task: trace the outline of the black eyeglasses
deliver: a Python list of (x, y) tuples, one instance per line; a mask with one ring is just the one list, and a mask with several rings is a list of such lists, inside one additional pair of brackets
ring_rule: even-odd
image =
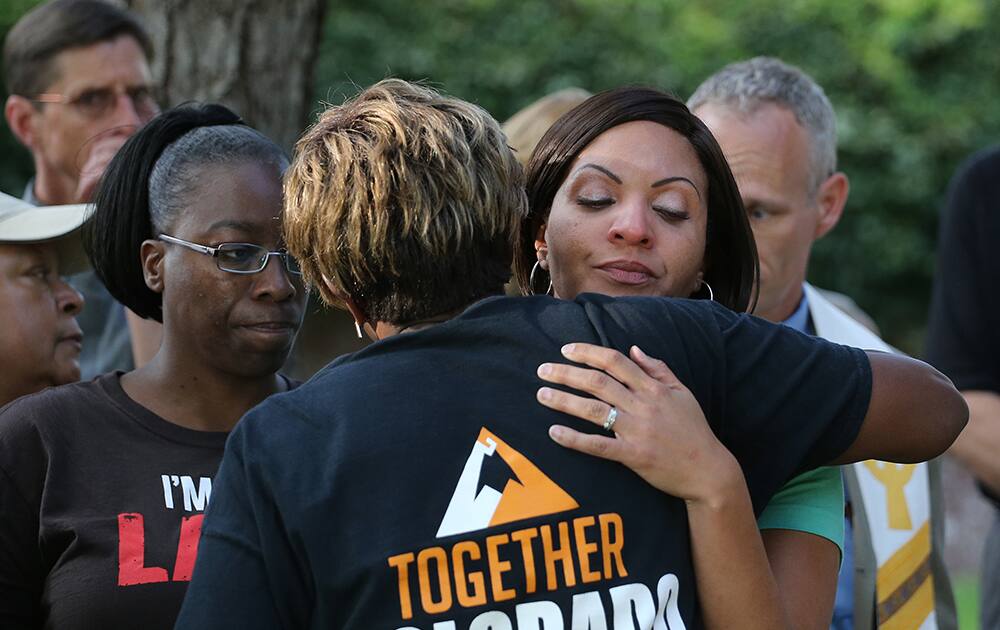
[(125, 95), (131, 102), (136, 113), (143, 121), (147, 121), (160, 111), (152, 90), (149, 86), (131, 86), (129, 87), (107, 87), (88, 89), (75, 96), (52, 93), (39, 94), (34, 100), (41, 103), (49, 103), (69, 105), (88, 118), (99, 119), (108, 115), (115, 109), (120, 95)]
[(264, 270), (271, 256), (279, 257), (283, 262), (286, 270), (291, 274), (297, 276), (301, 276), (301, 270), (296, 259), (285, 251), (270, 251), (260, 245), (245, 243), (223, 243), (216, 247), (212, 247), (184, 240), (162, 233), (157, 239), (170, 243), (180, 245), (199, 253), (215, 258), (217, 266), (222, 271), (238, 274), (251, 274), (258, 273)]

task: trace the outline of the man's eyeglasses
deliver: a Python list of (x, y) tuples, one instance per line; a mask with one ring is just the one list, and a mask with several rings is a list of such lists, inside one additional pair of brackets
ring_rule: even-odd
[(33, 100), (37, 102), (69, 105), (86, 117), (93, 119), (99, 119), (112, 113), (117, 105), (119, 96), (123, 94), (129, 98), (136, 113), (144, 122), (159, 113), (160, 109), (149, 86), (132, 86), (130, 87), (107, 87), (88, 89), (75, 96), (71, 96), (54, 93), (41, 93)]
[(291, 274), (301, 276), (301, 270), (296, 259), (285, 251), (270, 251), (261, 246), (247, 243), (223, 243), (216, 247), (212, 247), (191, 242), (162, 233), (157, 239), (170, 243), (180, 245), (199, 253), (215, 258), (217, 266), (222, 271), (238, 274), (255, 274), (264, 270), (271, 256), (279, 257), (283, 262), (286, 270)]

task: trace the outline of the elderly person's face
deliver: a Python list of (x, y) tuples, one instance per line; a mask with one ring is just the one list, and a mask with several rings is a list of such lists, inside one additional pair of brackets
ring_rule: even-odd
[(74, 317), (83, 307), (83, 297), (60, 277), (56, 250), (51, 244), (0, 244), (0, 316), (4, 324), (0, 327), (0, 355), (5, 365), (0, 383), (0, 404), (47, 387), (77, 381), (81, 375), (78, 360), (83, 335)]
[(29, 105), (22, 101), (24, 111), (29, 112), (29, 123), (23, 127), (15, 123), (21, 139), (35, 154), (38, 177), (46, 180), (46, 203), (70, 203), (87, 201), (76, 196), (83, 181), (95, 184), (107, 163), (124, 141), (160, 110), (152, 97), (152, 76), (144, 53), (138, 42), (130, 34), (86, 46), (70, 48), (58, 54), (53, 61), (58, 77), (38, 99), (54, 101)]
[(583, 291), (612, 295), (645, 295), (687, 297), (699, 289), (706, 243), (708, 179), (692, 146), (682, 135), (656, 122), (638, 121), (622, 124), (601, 134), (579, 153), (553, 200), (551, 211), (535, 247), (551, 275), (556, 296), (570, 300)]

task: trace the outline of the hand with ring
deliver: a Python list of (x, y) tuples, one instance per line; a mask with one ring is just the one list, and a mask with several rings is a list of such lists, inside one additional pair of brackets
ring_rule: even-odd
[(713, 433), (698, 402), (688, 388), (682, 384), (664, 362), (650, 357), (633, 345), (628, 358), (616, 350), (584, 343), (563, 346), (562, 353), (569, 360), (589, 367), (550, 363), (539, 365), (538, 376), (548, 382), (567, 386), (591, 394), (592, 398), (545, 387), (538, 389), (537, 400), (545, 406), (591, 422), (614, 434), (610, 436), (583, 433), (561, 425), (552, 425), (549, 436), (562, 446), (624, 464), (659, 490), (689, 501), (711, 500), (738, 479), (742, 483), (742, 473), (736, 460)]
[(602, 428), (606, 431), (612, 431), (615, 423), (617, 419), (617, 407), (611, 406), (606, 419)]

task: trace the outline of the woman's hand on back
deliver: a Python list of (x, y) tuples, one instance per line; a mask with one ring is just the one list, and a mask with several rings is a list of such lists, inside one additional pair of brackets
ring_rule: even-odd
[(613, 427), (616, 437), (588, 434), (555, 424), (550, 429), (551, 438), (565, 447), (623, 463), (660, 491), (686, 500), (698, 591), (706, 629), (741, 627), (774, 629), (791, 627), (759, 534), (742, 470), (735, 458), (714, 435), (696, 399), (663, 362), (650, 357), (633, 345), (628, 356), (601, 346), (579, 343), (566, 345), (561, 351), (566, 358), (590, 368), (548, 363), (539, 366), (538, 375), (544, 380), (576, 389), (596, 397), (588, 398), (547, 387), (539, 388), (537, 398), (545, 406), (603, 426), (612, 406), (618, 410)]
[(547, 362), (538, 367), (538, 376), (548, 382), (567, 386), (594, 396), (589, 398), (548, 387), (539, 388), (537, 395), (539, 402), (552, 409), (563, 412), (604, 427), (612, 408), (617, 410), (613, 427), (614, 437), (580, 432), (561, 425), (552, 425), (549, 435), (562, 446), (622, 463), (659, 490), (691, 502), (722, 500), (730, 495), (734, 484), (745, 485), (741, 469), (733, 456), (719, 441), (708, 425), (701, 407), (688, 388), (680, 382), (666, 364), (645, 354), (635, 345), (630, 350), (630, 358), (613, 349), (585, 343), (564, 345), (561, 352), (567, 359), (590, 368)]

